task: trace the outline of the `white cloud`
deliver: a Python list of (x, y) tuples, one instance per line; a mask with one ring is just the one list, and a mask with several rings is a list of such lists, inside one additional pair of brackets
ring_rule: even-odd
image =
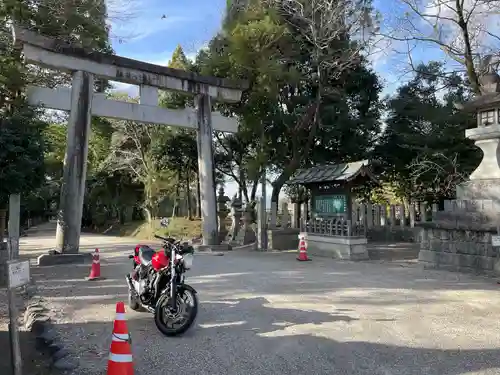
[(139, 96), (139, 86), (129, 84), (121, 82), (117, 82), (113, 81), (111, 83), (113, 87), (112, 91), (114, 92), (121, 93), (125, 93), (129, 96), (133, 98)]

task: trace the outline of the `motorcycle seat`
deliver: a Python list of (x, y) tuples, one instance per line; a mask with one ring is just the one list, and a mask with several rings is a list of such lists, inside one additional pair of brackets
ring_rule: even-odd
[(142, 265), (148, 265), (151, 263), (153, 255), (157, 252), (148, 246), (144, 245), (142, 245), (139, 249), (138, 257)]

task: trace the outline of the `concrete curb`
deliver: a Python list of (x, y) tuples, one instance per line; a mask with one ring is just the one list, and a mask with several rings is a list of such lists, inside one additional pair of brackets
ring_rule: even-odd
[(51, 366), (56, 369), (64, 371), (71, 371), (76, 369), (79, 365), (78, 360), (71, 355), (71, 353), (64, 348), (58, 336), (55, 328), (48, 313), (49, 311), (44, 306), (43, 299), (36, 296), (36, 285), (30, 285), (25, 292), (30, 300), (25, 310), (23, 323), (26, 331), (29, 332), (35, 336), (35, 347), (38, 351), (48, 355), (51, 360)]

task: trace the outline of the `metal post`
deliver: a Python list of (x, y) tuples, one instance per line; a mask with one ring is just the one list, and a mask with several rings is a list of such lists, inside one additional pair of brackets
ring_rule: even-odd
[[(19, 335), (17, 324), (18, 316), (16, 306), (16, 301), (14, 289), (10, 287), (11, 280), (8, 280), (8, 289), (9, 331), (11, 350), (12, 375), (22, 375), (22, 364), (20, 348)], [(9, 260), (17, 259), (19, 255), (19, 239), (20, 207), (20, 194), (15, 194), (10, 196), (9, 201), (8, 243), (9, 253)]]
[(87, 166), (88, 145), (91, 127), (91, 108), (93, 93), (93, 75), (82, 71), (77, 71), (73, 73), (71, 96), (71, 108), (68, 122), (67, 143), (59, 209), (56, 236), (56, 249), (61, 252), (72, 253), (78, 253), (80, 237)]
[(213, 164), (213, 144), (212, 140), (213, 134), (212, 129), (210, 96), (202, 94), (196, 97), (197, 120), (198, 126), (198, 157), (199, 177), (201, 194), (201, 208), (203, 227), (203, 244), (208, 246), (217, 244), (217, 218), (216, 201), (215, 186)]

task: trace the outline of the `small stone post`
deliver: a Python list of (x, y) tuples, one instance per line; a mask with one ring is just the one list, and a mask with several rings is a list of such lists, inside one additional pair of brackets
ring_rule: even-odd
[(258, 249), (263, 251), (267, 250), (268, 246), (267, 237), (267, 226), (266, 203), (266, 197), (261, 197), (259, 201), (258, 209), (257, 224)]
[(380, 225), (383, 226), (387, 226), (387, 205), (382, 205), (380, 210)]
[(228, 209), (226, 204), (230, 199), (224, 195), (224, 190), (222, 186), (221, 186), (218, 191), (217, 201), (218, 205), (218, 244), (222, 243), (222, 241), (227, 237), (228, 231), (226, 224), (226, 220), (229, 213), (229, 209)]
[(290, 216), (288, 207), (288, 203), (284, 202), (283, 204), (282, 202), (282, 207), (281, 224), (281, 228), (284, 229), (288, 228), (288, 225), (290, 220)]
[(390, 205), (389, 209), (389, 213), (390, 227), (394, 227), (396, 226), (395, 224), (396, 214), (396, 210), (394, 205)]
[(292, 205), (292, 214), (291, 227), (294, 228), (300, 228), (300, 221), (299, 223), (300, 217), (300, 204), (297, 202), (293, 202)]
[(56, 250), (65, 253), (78, 253), (81, 229), (81, 225), (87, 168), (88, 145), (91, 128), (91, 109), (93, 93), (93, 75), (82, 71), (73, 72), (71, 95), (71, 108), (68, 123), (67, 142), (59, 209), (56, 236)]
[(271, 201), (270, 214), (270, 221), (269, 225), (270, 229), (272, 229), (276, 228), (277, 224), (278, 205), (277, 202), (275, 202)]
[(309, 203), (307, 202), (303, 202), (301, 205), (301, 218), (303, 219), (304, 223), (306, 223), (308, 222), (309, 210)]

